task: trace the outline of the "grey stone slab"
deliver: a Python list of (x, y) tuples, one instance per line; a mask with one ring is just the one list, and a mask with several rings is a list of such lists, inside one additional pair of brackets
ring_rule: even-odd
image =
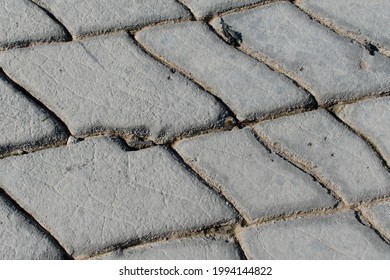
[(330, 185), (344, 198), (346, 202), (353, 203), (368, 199), (390, 194), (390, 173), (386, 170), (377, 156), (367, 143), (333, 117), (324, 109), (318, 110), (286, 117), (256, 125), (255, 129), (263, 140), (287, 155), (294, 161), (308, 169)]
[(264, 2), (264, 0), (214, 0), (210, 1), (206, 0), (180, 0), (183, 4), (190, 8), (191, 12), (195, 15), (196, 18), (200, 19), (218, 12), (221, 12), (226, 10), (244, 6), (252, 4)]
[(175, 149), (204, 177), (209, 178), (218, 184), (227, 198), (232, 201), (244, 216), (251, 220), (308, 210), (315, 208), (323, 208), (330, 207), (336, 204), (335, 199), (327, 194), (326, 190), (311, 177), (278, 156), (267, 151), (248, 129), (225, 132), (205, 135), (182, 141), (175, 145)]
[(388, 28), (388, 24), (390, 17), (390, 2), (387, 0), (372, 0), (368, 1), (360, 0), (346, 0), (342, 1), (334, 0), (323, 0), (319, 1), (307, 0), (298, 0), (296, 4), (305, 11), (320, 18), (336, 27), (340, 27), (349, 32), (353, 32), (357, 36), (364, 36), (382, 44), (389, 49), (390, 47), (390, 29)]
[(109, 253), (95, 258), (95, 259), (114, 260), (183, 260), (240, 260), (240, 254), (237, 246), (233, 240), (228, 239), (196, 237), (194, 238), (186, 238), (161, 242), (152, 243)]
[(383, 241), (373, 230), (359, 222), (351, 211), (331, 215), (297, 219), (292, 221), (278, 222), (271, 224), (247, 227), (243, 229), (239, 236), (240, 242), (245, 253), (249, 259), (289, 259), (293, 260), (302, 259), (323, 259), (327, 260), (356, 259), (390, 259), (390, 246)]
[(56, 23), (42, 10), (28, 0), (21, 0), (17, 1), (11, 0), (0, 0), (0, 50), (20, 44), (25, 44), (31, 42), (55, 40), (60, 40), (65, 38), (66, 34), (62, 27)]
[(9, 201), (0, 196), (0, 260), (38, 260), (63, 259), (63, 252), (56, 246), (53, 243), (45, 234), (36, 227), (13, 206), (12, 206)]
[[(320, 104), (331, 104), (338, 101), (352, 99), (390, 90), (390, 59), (378, 53), (373, 56), (362, 46), (336, 33), (311, 19), (291, 3), (282, 1), (223, 17), (225, 22), (241, 33), (243, 38), (242, 49), (256, 56), (265, 57), (279, 69), (284, 69), (285, 73), (300, 83), (312, 93)], [(218, 18), (211, 21), (215, 29), (220, 31), (221, 27)]]
[(199, 22), (186, 22), (143, 29), (135, 35), (137, 40), (152, 52), (173, 64), (192, 77), (217, 96), (222, 99), (237, 116), (238, 120), (254, 119), (285, 110), (307, 106), (310, 101), (309, 96), (298, 88), (289, 80), (283, 76), (271, 70), (261, 63), (228, 45), (215, 35), (205, 23)]
[(0, 160), (0, 182), (5, 190), (25, 209), (35, 217), (41, 224), (45, 226), (70, 254), (76, 257), (84, 257), (113, 245), (122, 244), (132, 240), (148, 238), (177, 231), (192, 230), (230, 221), (235, 218), (234, 211), (213, 191), (184, 169), (165, 148), (155, 147), (134, 152), (124, 152), (115, 139), (105, 138), (95, 138), (71, 145), (15, 157), (10, 157)]
[(128, 28), (134, 28), (144, 25), (165, 20), (170, 20), (182, 18), (191, 18), (190, 13), (175, 0), (150, 0), (146, 1), (132, 0), (96, 0), (92, 1), (76, 0), (69, 0), (65, 1), (59, 0), (36, 0), (53, 13), (68, 29), (72, 35), (76, 36), (85, 35), (91, 33), (99, 33), (108, 30), (114, 30)]
[(182, 134), (214, 127), (223, 122), (226, 113), (215, 99), (178, 73), (172, 73), (169, 69), (148, 56), (132, 42), (126, 34), (99, 36), (91, 39), (15, 50), (0, 54), (0, 64), (5, 72), (54, 112), (67, 124), (72, 134), (78, 138), (89, 134), (110, 132), (135, 134), (145, 139), (163, 142)]
[(363, 213), (367, 215), (373, 223), (374, 227), (378, 229), (390, 240), (390, 202), (383, 202), (385, 203), (378, 204), (370, 207), (362, 208)]
[(66, 139), (66, 133), (50, 115), (41, 108), (37, 107), (33, 102), (29, 100), (18, 90), (13, 86), (0, 74), (0, 155), (6, 153), (18, 150), (28, 151), (35, 147), (42, 146), (46, 146), (52, 144), (65, 143)]
[(383, 98), (372, 99), (350, 104), (338, 106), (336, 113), (342, 120), (369, 139), (378, 149), (381, 154), (390, 166), (390, 127), (389, 123), (390, 119), (390, 97), (385, 97)]

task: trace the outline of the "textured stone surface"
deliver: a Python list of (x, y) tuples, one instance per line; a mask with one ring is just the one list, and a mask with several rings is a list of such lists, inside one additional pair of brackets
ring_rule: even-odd
[(195, 15), (196, 18), (202, 18), (206, 16), (211, 15), (217, 12), (221, 12), (225, 10), (240, 7), (251, 4), (260, 3), (265, 0), (211, 0), (213, 1), (205, 0), (180, 0), (183, 4), (190, 8), (191, 12)]
[(218, 184), (224, 193), (236, 206), (243, 214), (251, 220), (272, 216), (318, 208), (331, 207), (336, 203), (334, 199), (328, 195), (326, 190), (309, 176), (278, 156), (270, 153), (255, 138), (247, 129), (201, 136), (179, 142), (175, 147), (178, 151), (203, 177), (210, 178)]
[(368, 1), (360, 0), (346, 0), (342, 1), (336, 0), (323, 0), (319, 1), (313, 0), (300, 0), (296, 2), (302, 9), (309, 13), (319, 17), (333, 25), (341, 27), (347, 31), (355, 33), (358, 36), (362, 36), (369, 38), (382, 44), (387, 48), (390, 48), (390, 29), (388, 28), (388, 24), (390, 17), (390, 2), (387, 0), (372, 0)]
[(240, 235), (240, 239), (244, 252), (249, 259), (326, 259), (330, 260), (349, 259), (390, 259), (390, 246), (383, 241), (374, 231), (360, 223), (354, 216), (354, 212), (349, 211), (344, 213), (339, 213), (332, 215), (298, 219), (291, 221), (279, 222), (272, 224), (253, 226), (243, 229)]
[(174, 0), (150, 0), (146, 1), (132, 0), (96, 0), (92, 1), (70, 0), (65, 1), (61, 0), (36, 0), (40, 2), (58, 18), (70, 31), (74, 35), (78, 36), (96, 32), (102, 32), (106, 30), (111, 30), (127, 28), (133, 28), (138, 26), (169, 19), (190, 18), (189, 12)]
[(212, 191), (184, 169), (170, 154), (165, 148), (157, 147), (134, 152), (124, 152), (118, 144), (107, 138), (96, 138), (68, 146), (0, 160), (0, 182), (5, 190), (24, 208), (30, 213), (53, 234), (70, 254), (76, 257), (87, 256), (92, 252), (135, 239), (146, 238), (175, 231), (197, 229), (214, 224), (230, 221), (234, 216), (233, 210)]
[(389, 123), (390, 119), (390, 97), (383, 97), (385, 98), (372, 99), (346, 105), (338, 106), (336, 113), (342, 120), (369, 139), (378, 149), (381, 154), (390, 166), (390, 127)]
[(290, 81), (281, 75), (274, 72), (262, 64), (226, 44), (210, 31), (209, 27), (205, 24), (200, 22), (186, 22), (148, 28), (136, 33), (136, 39), (152, 52), (175, 65), (193, 77), (217, 96), (222, 99), (237, 116), (238, 120), (254, 119), (280, 111), (308, 105), (309, 101), (309, 96), (298, 88)]
[(356, 202), (366, 199), (390, 194), (390, 175), (368, 144), (344, 126), (329, 114), (326, 110), (319, 110), (286, 117), (256, 125), (255, 129), (266, 142), (285, 153), (294, 160), (305, 166), (323, 180), (331, 184), (347, 202)]
[(386, 237), (390, 240), (390, 203), (388, 202), (383, 202), (385, 203), (375, 205), (370, 207), (364, 208), (362, 210), (372, 221), (374, 226), (382, 232), (383, 232)]
[(166, 242), (159, 242), (147, 244), (132, 248), (125, 249), (121, 251), (115, 251), (95, 258), (95, 259), (124, 260), (128, 259), (131, 260), (226, 260), (236, 260), (240, 259), (240, 254), (238, 249), (233, 240), (216, 239), (214, 238), (194, 237), (196, 238), (187, 238), (174, 240), (170, 240)]
[(51, 259), (63, 259), (63, 254), (43, 232), (39, 230), (14, 207), (10, 203), (1, 196), (0, 199), (0, 260), (12, 260), (23, 259), (27, 260), (44, 259), (46, 260)]
[[(313, 93), (320, 104), (329, 104), (342, 100), (352, 99), (390, 90), (390, 60), (382, 55), (377, 53), (373, 56), (363, 47), (342, 36), (337, 35), (336, 33), (311, 19), (291, 3), (283, 1), (239, 13), (232, 14), (224, 17), (225, 22), (230, 25), (236, 30), (242, 33), (243, 40), (242, 45), (245, 50), (256, 56), (267, 56), (278, 68), (283, 67), (288, 75), (306, 87)], [(220, 30), (219, 18), (216, 18), (212, 23), (216, 30)]]
[(114, 131), (118, 133), (133, 133), (145, 138), (163, 142), (183, 133), (215, 126), (225, 113), (216, 100), (199, 89), (193, 84), (180, 75), (171, 71), (143, 53), (130, 39), (126, 34), (120, 34), (67, 43), (55, 44), (11, 51), (0, 54), (0, 64), (6, 73), (19, 83), (57, 114), (68, 126), (73, 135), (78, 136), (107, 131)]
[(13, 86), (0, 74), (0, 155), (5, 153), (14, 151), (18, 149), (23, 150), (29, 150), (35, 146), (39, 146), (57, 143), (66, 141), (66, 134), (50, 116), (47, 112), (37, 106)]
[(12, 0), (0, 0), (0, 50), (3, 48), (11, 47), (18, 44), (24, 44), (37, 41), (46, 41), (54, 39), (58, 40), (66, 37), (66, 34), (61, 26), (56, 23), (42, 10), (30, 1), (26, 0), (20, 0), (16, 1)]

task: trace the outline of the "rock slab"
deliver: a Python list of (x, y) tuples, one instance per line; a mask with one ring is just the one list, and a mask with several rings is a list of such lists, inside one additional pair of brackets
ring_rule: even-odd
[(230, 221), (235, 218), (235, 213), (216, 193), (204, 185), (182, 167), (165, 148), (155, 147), (134, 152), (124, 152), (114, 138), (95, 138), (67, 146), (15, 157), (10, 157), (0, 160), (0, 183), (6, 191), (12, 197), (56, 238), (69, 253), (76, 258), (86, 257), (93, 253), (101, 251), (111, 246), (125, 243), (132, 240), (144, 239), (177, 231), (193, 230)]

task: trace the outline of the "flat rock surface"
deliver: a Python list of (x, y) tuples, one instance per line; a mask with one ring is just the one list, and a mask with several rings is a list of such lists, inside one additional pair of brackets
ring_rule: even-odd
[(0, 160), (0, 183), (7, 192), (53, 234), (70, 254), (76, 257), (83, 257), (112, 245), (123, 243), (135, 239), (140, 239), (176, 231), (192, 230), (232, 220), (235, 214), (216, 193), (201, 183), (175, 160), (166, 149), (159, 147), (133, 152), (124, 152), (113, 139), (97, 138), (68, 146)]
[[(372, 56), (367, 49), (347, 38), (341, 36), (313, 20), (292, 4), (282, 1), (223, 17), (225, 22), (243, 35), (242, 48), (255, 56), (264, 56), (271, 60), (276, 68), (283, 68), (285, 73), (304, 86), (314, 95), (320, 104), (330, 104), (343, 100), (347, 100), (382, 92), (390, 91), (390, 59), (378, 53)], [(212, 23), (216, 30), (220, 30), (219, 20), (217, 17)]]
[(350, 104), (337, 106), (336, 115), (361, 134), (369, 139), (377, 148), (383, 157), (390, 166), (390, 127), (389, 123), (390, 117), (390, 97), (386, 97), (382, 98), (372, 99)]
[(243, 229), (239, 235), (239, 239), (246, 255), (250, 259), (286, 259), (318, 260), (322, 259), (331, 260), (350, 259), (348, 260), (361, 259), (390, 259), (390, 246), (386, 243), (368, 227), (360, 223), (356, 218), (354, 212), (349, 211), (344, 213), (339, 213), (332, 215), (298, 219), (291, 221), (276, 222), (276, 223), (257, 226), (253, 226)]
[(173, 64), (192, 77), (218, 97), (234, 112), (239, 120), (256, 119), (285, 110), (308, 106), (310, 102), (310, 96), (295, 86), (291, 81), (223, 42), (217, 35), (212, 32), (206, 24), (199, 22), (188, 22), (147, 28), (137, 33), (135, 38), (143, 45), (152, 52)]
[(264, 2), (264, 0), (211, 0), (213, 1), (205, 0), (180, 0), (183, 4), (187, 6), (195, 16), (197, 18), (202, 18), (206, 16), (209, 16), (217, 12), (221, 12), (229, 9), (241, 7), (246, 6), (252, 4)]
[(6, 49), (13, 46), (27, 44), (33, 42), (38, 42), (54, 40), (66, 39), (66, 33), (63, 28), (54, 21), (41, 9), (30, 1), (28, 0), (20, 0), (16, 1), (12, 0), (0, 0), (0, 49)]
[(262, 139), (292, 159), (296, 161), (326, 182), (344, 199), (351, 204), (366, 199), (390, 194), (390, 175), (369, 145), (333, 117), (324, 109), (319, 110), (285, 117), (272, 121), (268, 121), (255, 126), (255, 130), (260, 134)]
[(116, 260), (187, 260), (236, 260), (240, 259), (240, 253), (237, 246), (234, 241), (230, 239), (196, 237), (194, 238), (186, 238), (161, 242), (152, 243), (109, 253), (95, 258), (95, 259)]
[(253, 134), (247, 129), (232, 131), (201, 136), (179, 142), (175, 148), (202, 177), (209, 178), (216, 183), (223, 192), (249, 220), (254, 220), (267, 217), (308, 210), (315, 208), (324, 208), (333, 206), (336, 202), (334, 198), (328, 195), (326, 190), (311, 177), (278, 156), (269, 152), (258, 142)]
[(63, 259), (63, 252), (53, 243), (51, 239), (40, 230), (27, 218), (22, 215), (16, 208), (12, 206), (11, 202), (0, 196), (0, 260), (18, 260), (22, 259), (29, 260), (46, 260)]
[(170, 20), (184, 18), (190, 18), (190, 13), (175, 0), (150, 0), (146, 1), (132, 0), (97, 0), (91, 1), (69, 0), (65, 1), (59, 0), (36, 0), (54, 14), (69, 30), (71, 34), (77, 37), (91, 33), (100, 33), (107, 30), (112, 30), (128, 28), (132, 28), (164, 20)]
[(390, 259), (389, 199), (390, 195), (390, 58), (389, 35), (390, 5), (388, 0), (282, 0), (65, 0), (0, 0), (0, 259), (268, 259)]
[(27, 151), (37, 146), (43, 146), (53, 144), (57, 144), (65, 141), (66, 137), (65, 131), (61, 127), (50, 115), (27, 98), (16, 88), (0, 74), (0, 155), (17, 150)]
[(362, 211), (369, 217), (372, 222), (374, 226), (382, 232), (386, 238), (390, 240), (390, 204), (388, 201), (369, 207), (365, 207)]
[(313, 0), (300, 0), (296, 3), (307, 12), (318, 17), (331, 24), (342, 28), (359, 36), (363, 36), (375, 41), (389, 49), (390, 49), (390, 29), (388, 28), (388, 24), (390, 16), (390, 2), (387, 0), (373, 0), (367, 1), (357, 0), (346, 0), (342, 1), (336, 0), (323, 0), (319, 1)]
[(156, 141), (163, 142), (184, 133), (212, 127), (222, 120), (225, 112), (216, 100), (177, 73), (172, 72), (142, 52), (125, 33), (66, 43), (48, 45), (0, 53), (0, 64), (6, 73), (27, 89), (38, 99), (44, 103), (68, 125), (72, 134), (79, 137), (89, 134), (110, 131), (133, 134)]

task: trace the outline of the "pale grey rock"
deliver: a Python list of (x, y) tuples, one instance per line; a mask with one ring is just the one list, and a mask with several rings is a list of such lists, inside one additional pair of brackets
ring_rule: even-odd
[(99, 33), (108, 30), (115, 30), (127, 28), (134, 28), (148, 24), (165, 20), (170, 20), (184, 18), (190, 18), (190, 13), (175, 0), (149, 0), (145, 1), (135, 0), (96, 0), (92, 1), (76, 0), (36, 0), (55, 15), (69, 30), (73, 36), (79, 36), (91, 33)]
[[(266, 57), (276, 68), (283, 69), (285, 73), (308, 89), (316, 98), (319, 104), (332, 104), (341, 100), (347, 100), (382, 92), (390, 91), (390, 60), (377, 52), (373, 57), (367, 49), (347, 38), (341, 36), (310, 18), (291, 3), (281, 1), (272, 4), (229, 15), (224, 17), (225, 22), (241, 33), (243, 38), (242, 49), (258, 57)], [(219, 17), (210, 22), (216, 30), (220, 31)]]
[(287, 78), (271, 70), (261, 63), (228, 45), (215, 35), (205, 23), (199, 22), (187, 22), (146, 28), (136, 33), (135, 37), (145, 48), (173, 64), (193, 78), (221, 99), (237, 116), (239, 120), (255, 119), (290, 109), (308, 106), (311, 101), (310, 96), (298, 88)]
[(250, 259), (272, 259), (279, 260), (283, 259), (298, 260), (318, 260), (322, 259), (329, 260), (336, 260), (347, 259), (351, 260), (360, 259), (390, 259), (390, 246), (383, 241), (373, 230), (359, 222), (355, 217), (355, 213), (351, 211), (331, 215), (297, 219), (292, 221), (277, 222), (272, 224), (253, 226), (243, 229), (239, 235), (239, 239), (246, 256)]
[(385, 97), (383, 98), (372, 99), (350, 104), (338, 106), (336, 113), (342, 120), (363, 135), (368, 138), (370, 142), (374, 144), (390, 166), (390, 97)]
[(372, 0), (368, 1), (360, 0), (345, 0), (341, 1), (337, 0), (323, 0), (319, 1), (313, 0), (300, 0), (296, 2), (298, 6), (307, 12), (328, 22), (349, 32), (353, 32), (357, 36), (362, 36), (366, 38), (369, 38), (383, 45), (390, 50), (390, 30), (388, 27), (390, 16), (390, 1), (386, 0)]
[(363, 213), (367, 215), (372, 221), (374, 227), (380, 230), (386, 236), (389, 241), (390, 239), (390, 202), (386, 202), (365, 208), (362, 208)]
[(171, 155), (165, 148), (155, 147), (133, 152), (124, 152), (114, 138), (94, 138), (71, 145), (15, 157), (10, 157), (0, 160), (0, 183), (7, 192), (58, 240), (68, 253), (77, 258), (85, 257), (114, 245), (123, 244), (132, 240), (148, 238), (177, 231), (192, 230), (235, 220), (235, 212), (213, 191), (188, 172)]
[(196, 237), (194, 238), (187, 238), (151, 243), (135, 247), (109, 253), (94, 258), (94, 259), (115, 260), (195, 260), (240, 260), (240, 254), (237, 246), (234, 241), (230, 239)]
[(64, 256), (62, 251), (55, 245), (53, 243), (50, 238), (35, 226), (32, 221), (29, 220), (20, 213), (15, 207), (10, 204), (10, 202), (2, 197), (0, 197), (0, 260), (47, 260), (62, 259)]
[(134, 134), (142, 138), (162, 142), (169, 140), (179, 135), (217, 126), (222, 122), (226, 113), (215, 99), (178, 73), (174, 73), (148, 56), (132, 42), (126, 34), (102, 36), (84, 40), (15, 50), (0, 54), (0, 64), (5, 72), (54, 112), (67, 124), (73, 136), (80, 137), (95, 133), (113, 132), (120, 134)]
[(354, 203), (364, 200), (390, 194), (390, 173), (386, 170), (377, 156), (367, 143), (333, 117), (324, 109), (313, 111), (281, 118), (256, 125), (255, 129), (264, 141), (286, 154), (290, 158), (308, 169), (330, 185), (349, 203)]
[(278, 156), (267, 151), (265, 147), (260, 144), (248, 129), (225, 132), (205, 135), (181, 141), (174, 147), (190, 165), (200, 173), (202, 177), (209, 178), (218, 184), (226, 197), (233, 202), (243, 215), (252, 221), (261, 218), (308, 210), (315, 208), (322, 208), (331, 207), (336, 204), (336, 200), (328, 194), (326, 190), (311, 177)]
[(18, 150), (29, 151), (35, 147), (66, 142), (66, 133), (52, 117), (41, 108), (37, 107), (33, 102), (28, 99), (8, 81), (0, 74), (0, 155)]
[(39, 41), (60, 40), (66, 38), (66, 33), (63, 28), (51, 19), (45, 12), (30, 1), (26, 0), (0, 0), (0, 50), (16, 45)]
[(224, 11), (230, 9), (241, 7), (252, 4), (264, 2), (264, 0), (211, 0), (213, 1), (205, 0), (178, 0), (189, 8), (196, 18), (200, 19), (206, 16), (209, 16), (215, 13)]

